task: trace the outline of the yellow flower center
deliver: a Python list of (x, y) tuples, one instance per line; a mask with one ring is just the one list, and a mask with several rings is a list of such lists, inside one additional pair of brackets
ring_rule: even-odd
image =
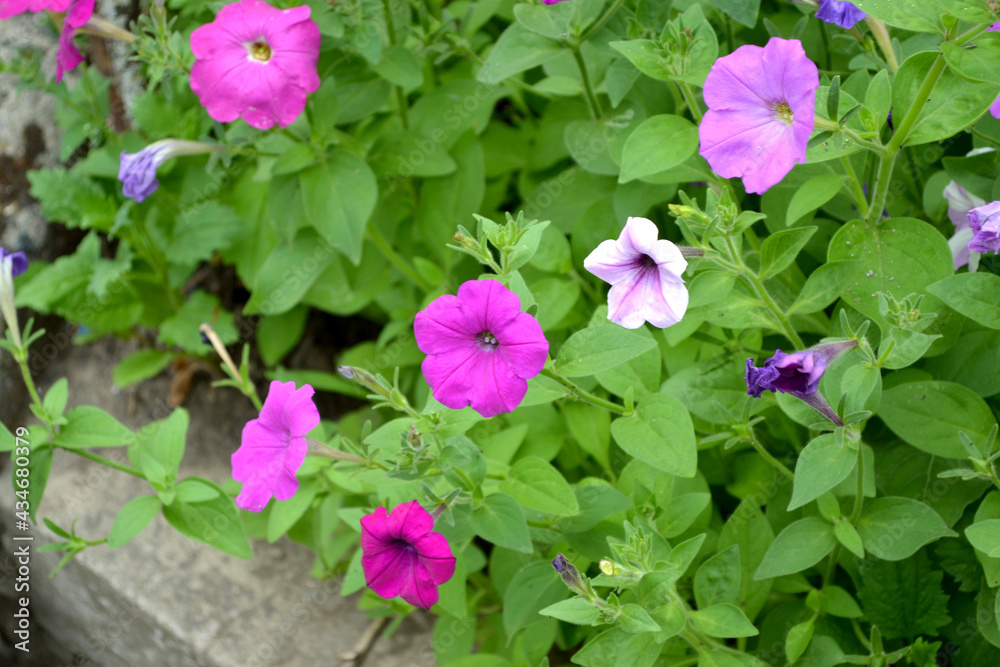
[(249, 53), (252, 58), (262, 62), (267, 62), (271, 56), (271, 51), (268, 45), (264, 39), (260, 39), (249, 45), (248, 49)]
[(776, 119), (788, 126), (791, 126), (793, 122), (793, 114), (789, 105), (787, 102), (782, 101), (774, 104), (773, 108)]

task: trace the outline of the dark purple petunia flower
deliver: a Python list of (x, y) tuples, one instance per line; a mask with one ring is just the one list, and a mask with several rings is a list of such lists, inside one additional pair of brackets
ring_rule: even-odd
[(835, 24), (845, 29), (851, 29), (857, 22), (866, 18), (866, 13), (859, 9), (853, 4), (846, 0), (819, 0), (819, 9), (816, 11), (815, 16), (827, 23)]
[(1000, 254), (1000, 200), (972, 209), (968, 213), (969, 226), (974, 234), (968, 245), (969, 250), (981, 253), (995, 252)]
[(21, 275), (27, 270), (28, 265), (28, 261), (24, 252), (18, 252), (10, 253), (4, 248), (0, 246), (0, 263), (6, 268), (7, 262), (10, 262), (11, 276), (14, 277)]

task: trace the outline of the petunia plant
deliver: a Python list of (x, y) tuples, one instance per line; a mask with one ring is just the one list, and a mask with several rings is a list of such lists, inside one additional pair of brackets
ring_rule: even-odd
[[(1000, 482), (997, 470), (1000, 403), (1000, 9), (994, 1), (589, 0), (149, 3), (129, 26), (95, 16), (93, 3), (0, 0), (0, 19), (48, 10), (61, 47), (54, 63), (27, 52), (2, 67), (59, 99), (63, 165), (30, 172), (31, 191), (48, 220), (80, 231), (74, 252), (47, 262), (15, 248), (0, 249), (1, 347), (16, 360), (32, 402), (30, 495), (18, 496), (32, 521), (43, 518), (45, 481), (54, 456), (78, 456), (147, 482), (149, 491), (124, 505), (108, 535), (80, 535), (51, 523), (66, 561), (85, 549), (125, 548), (159, 513), (183, 535), (236, 557), (252, 558), (254, 540), (290, 538), (315, 552), (311, 576), (334, 579), (373, 617), (435, 614), (435, 661), (447, 667), (578, 664), (586, 666), (1000, 664)], [(69, 405), (65, 380), (40, 389), (30, 363), (41, 332), (20, 308), (59, 315), (76, 325), (75, 343), (113, 334), (138, 344), (112, 371), (115, 384), (126, 387), (195, 362), (215, 372), (217, 392), (254, 405), (258, 416), (219, 448), (232, 459), (232, 479), (177, 478), (190, 419), (182, 406), (152, 427), (132, 432), (97, 406)], [(97, 66), (93, 41), (123, 41), (144, 84), (123, 111), (118, 77)], [(322, 343), (315, 332), (371, 331), (324, 350), (321, 371), (292, 353)], [(342, 415), (319, 409), (324, 391), (355, 399)], [(225, 517), (223, 530), (199, 530), (204, 516)], [(0, 448), (17, 452), (19, 440), (3, 427)], [(125, 446), (127, 465), (99, 452)]]

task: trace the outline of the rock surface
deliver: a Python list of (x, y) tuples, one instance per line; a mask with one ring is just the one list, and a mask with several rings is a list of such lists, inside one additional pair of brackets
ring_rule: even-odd
[[(14, 501), (7, 459), (0, 484), (0, 609), (12, 609), (14, 563), (12, 532), (34, 535), (31, 575), (32, 650), (48, 650), (43, 661), (22, 664), (123, 667), (198, 666), (224, 667), (341, 665), (340, 655), (351, 650), (370, 624), (356, 608), (356, 598), (339, 596), (339, 581), (319, 581), (309, 577), (312, 553), (285, 538), (274, 544), (253, 542), (254, 559), (237, 559), (181, 536), (160, 517), (127, 546), (112, 550), (102, 546), (85, 550), (51, 580), (47, 577), (61, 557), (54, 553), (36, 553), (39, 546), (57, 539), (43, 524), (27, 532), (13, 531)], [(39, 515), (68, 528), (75, 519), (77, 534), (93, 540), (107, 535), (119, 510), (129, 499), (151, 492), (145, 481), (60, 451), (56, 456)], [(62, 376), (69, 378), (70, 405), (89, 404), (101, 406), (133, 429), (169, 414), (165, 376), (122, 391), (112, 387), (111, 372), (115, 362), (130, 350), (111, 340), (69, 349), (46, 367), (38, 383), (41, 392)], [(229, 456), (238, 444), (243, 423), (256, 415), (251, 405), (232, 389), (213, 389), (201, 377), (185, 403), (192, 417), (180, 477), (196, 474), (222, 484), (229, 477)], [(411, 616), (390, 640), (379, 640), (365, 661), (366, 667), (435, 665), (430, 643), (430, 616)], [(126, 463), (125, 451), (121, 448), (100, 450), (103, 456)], [(10, 613), (3, 614), (3, 633), (11, 638)]]

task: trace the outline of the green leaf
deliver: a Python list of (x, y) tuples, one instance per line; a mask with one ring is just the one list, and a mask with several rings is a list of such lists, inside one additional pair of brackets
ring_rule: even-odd
[(959, 430), (977, 442), (984, 441), (996, 421), (988, 405), (970, 389), (955, 383), (930, 381), (905, 383), (884, 391), (877, 413), (892, 431), (908, 443), (921, 450), (935, 455), (956, 459), (966, 459), (966, 452), (958, 435)]
[(559, 3), (554, 6), (523, 4), (514, 5), (514, 16), (519, 23), (529, 30), (540, 35), (556, 40), (565, 39), (568, 35), (570, 23), (576, 12), (575, 3)]
[(561, 45), (556, 41), (533, 32), (522, 24), (516, 22), (509, 25), (497, 41), (484, 64), (477, 75), (477, 79), (485, 83), (497, 84), (514, 75), (548, 61), (560, 54), (562, 50)]
[(520, 569), (514, 576), (503, 595), (503, 624), (507, 637), (511, 637), (521, 629), (545, 620), (539, 612), (566, 597), (569, 591), (559, 575), (548, 561), (534, 561)]
[(989, 273), (979, 272), (958, 274), (937, 282), (927, 287), (927, 291), (939, 298), (952, 309), (991, 329), (1000, 329), (1000, 276)]
[(967, 386), (981, 396), (988, 397), (1000, 393), (1000, 365), (981, 363), (1000, 348), (1000, 331), (983, 330), (971, 331), (966, 326), (962, 334), (954, 345), (944, 354), (927, 360), (923, 367), (939, 380), (951, 381)]
[(220, 495), (219, 489), (213, 483), (198, 477), (189, 477), (181, 481), (176, 488), (176, 500), (181, 502), (190, 503), (201, 502), (211, 500)]
[(236, 507), (231, 498), (223, 493), (216, 487), (219, 492), (219, 496), (209, 501), (193, 503), (176, 502), (163, 508), (164, 517), (176, 530), (190, 538), (207, 544), (221, 551), (243, 559), (251, 559), (252, 552)]
[(220, 205), (217, 201), (210, 200), (197, 206), (181, 210), (175, 221), (170, 247), (166, 250), (167, 259), (174, 264), (194, 264), (212, 257), (215, 252), (228, 249), (237, 238), (246, 231), (244, 222), (232, 208)]
[(839, 174), (821, 174), (811, 178), (796, 190), (789, 203), (786, 215), (786, 225), (790, 227), (801, 218), (808, 213), (818, 209), (836, 196), (840, 190), (847, 177)]
[(365, 162), (352, 153), (344, 149), (338, 149), (324, 161), (302, 172), (299, 176), (306, 217), (310, 223), (328, 243), (339, 250), (356, 265), (360, 262), (365, 226), (375, 207), (378, 195), (378, 186), (375, 176)]
[(158, 350), (139, 350), (128, 355), (114, 367), (112, 377), (115, 385), (121, 388), (125, 388), (143, 380), (155, 377), (174, 359), (174, 353)]
[(278, 243), (257, 272), (250, 299), (244, 308), (244, 314), (256, 314), (273, 315), (285, 312), (297, 305), (312, 285), (322, 274), (333, 258), (332, 248), (312, 228), (298, 231), (292, 244)]
[(421, 86), (423, 82), (423, 62), (409, 49), (401, 45), (391, 45), (384, 49), (378, 63), (371, 68), (384, 79), (402, 88), (406, 91), (412, 90)]
[[(909, 146), (945, 139), (968, 127), (987, 111), (1000, 92), (1000, 85), (992, 83), (971, 83), (945, 68), (902, 145)], [(900, 66), (893, 83), (893, 109), (908, 109), (916, 103), (916, 96), (938, 56), (935, 52), (924, 51), (912, 55)], [(933, 4), (913, 5), (935, 11)], [(913, 11), (909, 6), (905, 8), (906, 13)]]
[(810, 274), (797, 299), (787, 311), (789, 315), (797, 313), (806, 314), (817, 312), (827, 307), (847, 289), (859, 269), (864, 263), (860, 260), (834, 260), (822, 265)]
[(656, 662), (662, 650), (662, 644), (657, 641), (655, 634), (651, 633), (631, 634), (617, 627), (604, 632), (587, 642), (572, 658), (573, 663), (587, 667), (652, 667)]
[(634, 415), (619, 418), (611, 423), (611, 434), (622, 449), (635, 458), (651, 465), (659, 470), (682, 477), (693, 477), (697, 471), (697, 445), (689, 412), (679, 400), (666, 394), (657, 393), (648, 396), (640, 401)]
[(152, 458), (155, 462), (148, 465), (159, 464), (168, 479), (174, 479), (185, 451), (186, 435), (190, 420), (187, 411), (182, 408), (176, 408), (167, 418), (147, 425), (136, 434), (136, 441), (129, 449), (129, 457), (143, 472), (147, 470), (147, 462)]
[(314, 478), (303, 481), (293, 497), (285, 501), (276, 501), (272, 502), (267, 525), (267, 540), (272, 543), (276, 541), (288, 531), (305, 513), (310, 507), (319, 489), (319, 482)]
[(816, 564), (836, 546), (837, 542), (831, 524), (817, 517), (809, 517), (791, 523), (775, 538), (755, 575), (755, 579), (765, 579), (799, 572)]
[(580, 597), (574, 597), (551, 605), (539, 611), (541, 615), (559, 619), (577, 625), (600, 625), (600, 614), (597, 608), (589, 601)]
[(866, 560), (860, 566), (861, 584), (858, 596), (867, 619), (878, 628), (886, 639), (911, 638), (923, 634), (933, 637), (941, 626), (947, 625), (951, 620), (948, 614), (948, 597), (942, 589), (943, 572), (933, 569), (923, 549), (914, 557), (898, 561)]
[[(420, 195), (421, 204), (415, 213), (417, 225), (425, 241), (433, 247), (439, 247), (442, 258), (453, 251), (445, 247), (454, 234), (458, 224), (465, 224), (479, 209), (485, 193), (485, 168), (483, 147), (472, 132), (468, 132), (451, 148), (451, 154), (458, 167), (451, 175), (424, 179), (421, 184)], [(560, 234), (561, 242), (566, 243), (565, 235)], [(455, 114), (455, 123), (462, 120)], [(452, 108), (445, 113), (456, 114)]]
[(299, 172), (315, 163), (317, 159), (316, 149), (311, 145), (300, 143), (295, 143), (278, 157), (272, 166), (270, 172), (272, 176), (276, 176), (294, 174)]
[(911, 4), (902, 3), (897, 0), (852, 0), (853, 4), (871, 16), (892, 26), (918, 32), (928, 32), (932, 33), (941, 32), (943, 28), (940, 19), (940, 9), (936, 2)]
[(65, 378), (60, 378), (49, 388), (44, 397), (43, 404), (43, 408), (45, 412), (49, 417), (54, 418), (61, 416), (65, 409), (68, 397), (68, 380)]
[(657, 80), (666, 81), (673, 78), (673, 73), (670, 67), (669, 56), (658, 42), (645, 39), (637, 39), (635, 40), (609, 42), (609, 46), (623, 55), (641, 72)]
[(525, 517), (520, 505), (510, 496), (504, 493), (494, 493), (486, 497), (482, 505), (472, 511), (472, 526), (477, 535), (497, 545), (525, 553), (531, 553), (533, 549)]
[(627, 632), (632, 633), (659, 632), (661, 628), (640, 605), (630, 603), (622, 606), (620, 615), (618, 621), (621, 629)]
[(53, 444), (70, 449), (80, 449), (94, 447), (115, 447), (130, 444), (134, 438), (132, 431), (106, 412), (95, 406), (81, 406), (72, 409), (66, 415), (68, 423), (63, 426), (53, 440)]
[[(458, 166), (438, 139), (445, 136), (442, 129), (429, 135), (417, 129), (401, 130), (386, 131), (378, 137), (368, 155), (368, 162), (375, 173), (381, 175), (409, 177), (413, 176), (436, 177), (453, 174)], [(377, 186), (373, 181), (372, 197), (374, 201)], [(350, 190), (344, 190), (344, 197), (349, 200)]]
[(6, 425), (0, 422), (0, 452), (13, 452), (17, 444), (14, 434), (8, 429)]
[(892, 90), (888, 70), (880, 70), (871, 81), (865, 94), (864, 107), (874, 116), (876, 123), (876, 129), (880, 129), (885, 123), (891, 108), (892, 98)]
[(283, 313), (264, 318), (257, 329), (256, 334), (257, 347), (263, 362), (268, 366), (274, 366), (297, 346), (304, 332), (310, 309), (301, 305)]
[(694, 154), (698, 146), (698, 128), (684, 118), (673, 115), (659, 115), (648, 118), (631, 133), (625, 142), (621, 162), (621, 170), (618, 183), (624, 183), (655, 174), (680, 165)]
[(965, 534), (972, 546), (992, 557), (1000, 557), (1000, 519), (991, 519), (974, 523), (965, 529)]
[(863, 614), (861, 609), (850, 593), (838, 586), (832, 585), (827, 585), (822, 590), (816, 590), (819, 607), (822, 611), (843, 618), (860, 618)]
[(804, 227), (780, 231), (766, 238), (761, 246), (761, 264), (759, 272), (760, 277), (765, 279), (776, 275), (793, 263), (798, 254), (816, 231), (817, 227)]
[(159, 331), (159, 340), (166, 345), (175, 345), (188, 352), (199, 354), (206, 354), (212, 348), (203, 342), (199, 328), (201, 324), (206, 323), (212, 326), (224, 344), (234, 343), (238, 338), (232, 314), (221, 307), (218, 297), (205, 291), (196, 291), (189, 296), (187, 300), (175, 314), (161, 323)]
[(739, 548), (741, 570), (738, 597), (733, 603), (739, 605), (751, 620), (755, 619), (766, 601), (773, 584), (772, 579), (756, 580), (754, 576), (774, 539), (773, 529), (755, 500), (755, 493), (742, 500), (740, 504), (726, 522), (719, 534), (718, 549), (722, 550), (735, 545)]
[[(969, 81), (978, 82), (989, 82), (1000, 85), (1000, 69), (996, 65), (1000, 60), (1000, 36), (994, 31), (988, 31), (976, 36), (973, 42), (960, 46), (948, 41), (942, 42), (940, 48), (948, 64), (956, 74)], [(989, 22), (993, 22), (995, 18), (989, 18)]]
[(128, 543), (148, 526), (160, 511), (161, 507), (160, 499), (154, 495), (144, 495), (132, 499), (122, 507), (117, 516), (109, 534), (107, 544), (108, 548), (115, 549)]
[(706, 608), (718, 603), (738, 603), (740, 598), (741, 570), (741, 559), (739, 545), (732, 545), (704, 562), (696, 571), (693, 582), (696, 603), (698, 608)]
[(789, 663), (795, 663), (807, 649), (813, 637), (814, 629), (815, 616), (811, 616), (807, 621), (804, 621), (790, 628), (785, 639), (785, 653)]
[[(860, 260), (842, 294), (845, 302), (879, 324), (885, 330), (888, 324), (880, 313), (877, 293), (881, 291), (902, 299), (910, 294), (923, 294), (927, 286), (955, 273), (953, 259), (947, 242), (940, 232), (925, 222), (909, 218), (897, 218), (875, 225), (857, 221), (848, 222), (831, 239), (828, 251), (828, 260)], [(924, 299), (922, 311), (935, 311), (937, 300), (932, 297)]]
[(712, 4), (734, 20), (750, 28), (755, 28), (760, 4), (760, 0), (711, 0)]
[(938, 514), (928, 506), (913, 499), (898, 497), (887, 497), (876, 499), (866, 504), (857, 524), (857, 529), (862, 539), (866, 551), (881, 559), (893, 561), (909, 557), (923, 545), (943, 537), (957, 536), (955, 532), (949, 529)]
[(759, 632), (739, 608), (732, 604), (725, 603), (714, 605), (705, 609), (701, 609), (689, 613), (689, 617), (699, 629), (710, 637), (729, 638), (756, 636)]
[(509, 471), (506, 478), (499, 486), (500, 490), (516, 498), (524, 506), (558, 516), (572, 516), (580, 512), (580, 508), (572, 489), (557, 469), (540, 457), (530, 456), (518, 460)]
[(555, 362), (555, 370), (566, 377), (577, 377), (589, 375), (614, 368), (643, 353), (656, 346), (655, 340), (633, 332), (616, 325), (600, 324), (579, 331), (570, 336), (560, 349)]
[[(25, 488), (28, 492), (28, 497), (30, 509), (29, 514), (32, 523), (37, 524), (37, 511), (41, 505), (44, 493), (52, 466), (54, 447), (47, 443), (40, 445), (32, 445), (30, 455), (28, 468), (29, 472), (27, 479), (28, 483), (27, 487), (22, 487), (17, 484), (17, 480), (25, 478), (15, 476), (19, 467), (15, 466), (11, 468), (13, 487), (18, 490)], [(29, 435), (28, 442), (34, 442), (35, 436)]]
[(850, 475), (857, 462), (857, 452), (842, 442), (838, 443), (834, 435), (828, 433), (816, 437), (802, 450), (796, 463), (792, 497), (787, 509), (790, 511), (806, 504), (835, 487)]

